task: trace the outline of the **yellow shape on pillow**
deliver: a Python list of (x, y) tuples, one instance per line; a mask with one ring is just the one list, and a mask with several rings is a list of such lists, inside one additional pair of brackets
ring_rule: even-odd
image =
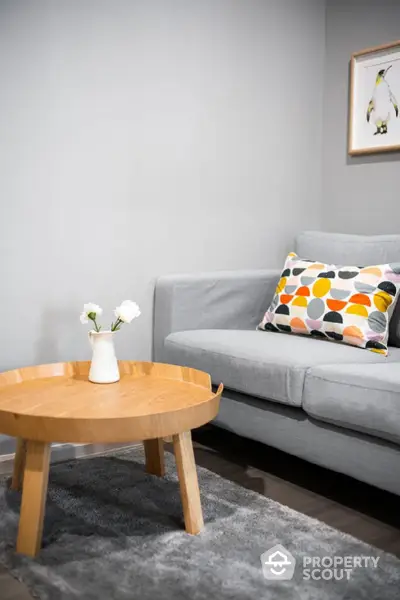
[(392, 297), (387, 292), (383, 291), (380, 291), (375, 294), (373, 299), (375, 305), (378, 310), (382, 312), (386, 312), (392, 302)]
[(295, 306), (306, 307), (308, 303), (307, 298), (303, 296), (296, 296), (292, 303), (292, 306)]
[(349, 314), (357, 315), (363, 317), (368, 318), (368, 311), (365, 306), (356, 304), (350, 306), (346, 309), (346, 313)]
[(325, 278), (321, 278), (317, 280), (313, 286), (312, 291), (315, 297), (320, 298), (324, 296), (330, 291), (331, 287), (331, 283), (329, 279)]
[(282, 277), (278, 283), (275, 293), (278, 294), (279, 294), (283, 291), (285, 287), (287, 282), (287, 278), (286, 277)]

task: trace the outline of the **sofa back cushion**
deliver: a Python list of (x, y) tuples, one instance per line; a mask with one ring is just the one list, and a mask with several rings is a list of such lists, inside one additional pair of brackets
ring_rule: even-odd
[[(400, 235), (395, 234), (371, 236), (331, 233), (316, 231), (306, 231), (299, 234), (296, 239), (296, 253), (304, 258), (339, 265), (355, 265), (362, 266), (392, 263), (400, 263)], [(395, 307), (390, 321), (389, 332), (389, 345), (400, 347), (400, 300)]]

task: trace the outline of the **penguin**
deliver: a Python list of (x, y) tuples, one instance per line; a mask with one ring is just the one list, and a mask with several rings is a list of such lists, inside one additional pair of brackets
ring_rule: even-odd
[(374, 134), (387, 134), (388, 128), (388, 124), (393, 107), (397, 118), (399, 115), (399, 107), (396, 99), (388, 83), (385, 78), (392, 65), (390, 65), (387, 69), (383, 69), (378, 72), (372, 96), (367, 108), (366, 119), (369, 124), (370, 120), (373, 112), (373, 121), (377, 129)]

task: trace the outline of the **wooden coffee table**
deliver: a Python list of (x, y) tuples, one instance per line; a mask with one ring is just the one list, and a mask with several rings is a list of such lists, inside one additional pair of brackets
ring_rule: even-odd
[(144, 440), (147, 472), (160, 476), (164, 475), (163, 437), (172, 436), (178, 472), (186, 531), (194, 535), (200, 532), (203, 522), (197, 475), (190, 430), (209, 422), (217, 415), (223, 386), (213, 393), (209, 374), (185, 367), (154, 363), (120, 361), (121, 380), (113, 384), (93, 384), (87, 380), (90, 362), (60, 363), (31, 367), (0, 373), (0, 433), (18, 438), (12, 482), (12, 489), (23, 489), (17, 545), (17, 552), (34, 557), (40, 550), (48, 481), (50, 450), (51, 443), (116, 443)]

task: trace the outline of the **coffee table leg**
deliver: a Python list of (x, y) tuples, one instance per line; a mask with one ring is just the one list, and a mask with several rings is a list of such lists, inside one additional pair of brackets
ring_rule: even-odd
[(146, 471), (151, 474), (159, 476), (164, 476), (165, 472), (163, 438), (157, 438), (155, 439), (145, 440), (144, 445), (146, 461)]
[(27, 449), (20, 518), (17, 545), (17, 552), (33, 557), (35, 557), (39, 551), (41, 543), (48, 482), (50, 451), (50, 444), (28, 440), (26, 444)]
[(11, 484), (11, 490), (21, 491), (22, 489), (23, 478), (25, 466), (26, 456), (26, 441), (21, 438), (17, 438), (17, 443), (15, 457), (14, 461), (13, 474)]
[(198, 480), (192, 443), (191, 432), (187, 431), (173, 436), (173, 442), (181, 493), (184, 516), (185, 526), (187, 533), (194, 534), (198, 534), (204, 525), (200, 498)]

